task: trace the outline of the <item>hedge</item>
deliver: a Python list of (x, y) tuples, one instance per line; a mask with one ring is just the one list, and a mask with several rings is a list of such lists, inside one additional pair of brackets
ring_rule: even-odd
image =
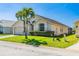
[(54, 31), (33, 31), (35, 32), (30, 32), (30, 35), (37, 36), (45, 36), (49, 37), (50, 36), (54, 36)]

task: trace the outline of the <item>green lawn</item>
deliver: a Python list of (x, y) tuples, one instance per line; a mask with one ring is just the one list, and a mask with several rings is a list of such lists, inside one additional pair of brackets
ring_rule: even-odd
[[(53, 38), (49, 37), (36, 36), (28, 36), (29, 39), (35, 39), (41, 41), (46, 41), (48, 44), (45, 46), (56, 47), (61, 48), (65, 48), (74, 44), (78, 42), (79, 39), (74, 36), (76, 35), (69, 35), (71, 36), (67, 36), (67, 41), (68, 39), (69, 43), (64, 41), (64, 38), (60, 38), (61, 41), (56, 41), (58, 40), (53, 41)], [(0, 40), (4, 41), (8, 41), (21, 43), (25, 40), (25, 37), (23, 36), (15, 36), (13, 37), (1, 39)]]

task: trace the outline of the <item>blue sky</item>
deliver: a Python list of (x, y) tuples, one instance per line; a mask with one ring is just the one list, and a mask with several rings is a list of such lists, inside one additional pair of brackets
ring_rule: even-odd
[(45, 16), (45, 17), (53, 19), (60, 22), (69, 26), (73, 26), (73, 23), (77, 20), (79, 20), (79, 4), (75, 3), (77, 4), (73, 4), (63, 3), (64, 4), (60, 3), (51, 3), (53, 4), (47, 3), (41, 3), (43, 4), (39, 3), (40, 4), (36, 3), (38, 4), (31, 3), (33, 4), (22, 3), (24, 4), (20, 3), (15, 3), (17, 4), (13, 3), (15, 4), (11, 3), (4, 3), (0, 4), (0, 20), (4, 19), (5, 20), (17, 20), (15, 16), (15, 13), (25, 7), (28, 8), (30, 7), (34, 9), (35, 13), (41, 15), (41, 16)]

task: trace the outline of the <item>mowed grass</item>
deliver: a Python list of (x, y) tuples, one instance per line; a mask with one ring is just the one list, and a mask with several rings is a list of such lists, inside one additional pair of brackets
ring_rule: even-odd
[[(70, 42), (66, 42), (65, 43), (64, 38), (60, 38), (60, 41), (56, 40), (54, 40), (54, 42), (52, 37), (48, 37), (38, 36), (28, 36), (28, 39), (26, 40), (30, 39), (34, 39), (40, 41), (46, 41), (48, 44), (44, 46), (54, 47), (63, 48), (65, 48), (74, 44), (78, 42), (79, 38), (76, 38), (75, 35), (71, 35), (66, 37), (68, 39), (66, 40)], [(24, 36), (16, 36), (12, 37), (1, 39), (0, 40), (5, 41), (15, 42), (20, 43), (24, 42), (25, 38)]]

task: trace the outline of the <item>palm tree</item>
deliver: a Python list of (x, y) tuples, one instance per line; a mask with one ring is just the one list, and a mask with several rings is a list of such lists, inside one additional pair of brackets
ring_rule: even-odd
[[(17, 20), (22, 20), (23, 21), (24, 29), (25, 38), (27, 39), (28, 31), (28, 26), (29, 22), (31, 19), (32, 18), (36, 17), (35, 16), (35, 14), (32, 8), (23, 8), (22, 10), (17, 12), (16, 15)], [(27, 28), (26, 29), (26, 27), (27, 27)]]
[(34, 31), (34, 24), (36, 23), (35, 19), (34, 21), (28, 21), (28, 22), (31, 26), (32, 31)]

